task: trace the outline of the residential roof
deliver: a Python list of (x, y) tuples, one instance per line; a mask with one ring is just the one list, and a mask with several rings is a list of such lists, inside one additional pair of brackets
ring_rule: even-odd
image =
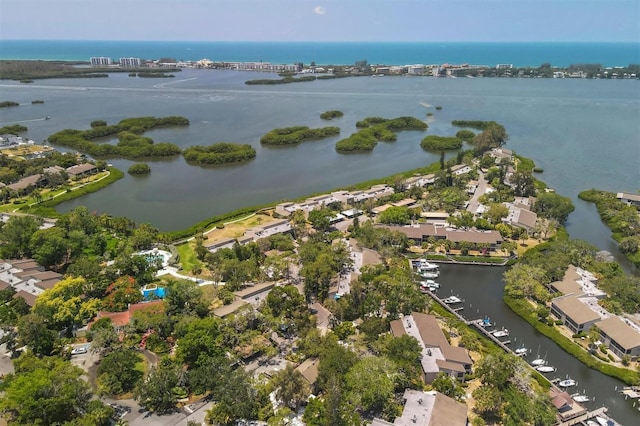
[(617, 198), (620, 199), (624, 199), (633, 201), (640, 202), (640, 194), (627, 193), (621, 192), (622, 193), (617, 193)]
[(584, 324), (590, 322), (599, 320), (600, 316), (584, 304), (578, 300), (578, 298), (572, 295), (562, 296), (552, 300), (552, 305), (556, 306), (561, 311), (568, 317), (577, 324)]
[[(405, 403), (402, 415), (396, 418), (393, 424), (395, 426), (467, 426), (467, 409), (466, 404), (457, 401), (441, 393), (433, 391), (427, 392), (408, 389), (403, 396)], [(388, 423), (382, 420), (375, 419), (373, 425), (379, 425), (386, 426)]]
[(411, 198), (405, 198), (405, 199), (392, 203), (393, 206), (398, 207), (403, 207), (412, 205), (416, 203), (416, 200)]
[(482, 232), (466, 231), (446, 231), (446, 236), (448, 240), (455, 242), (460, 242), (464, 241), (474, 243), (486, 243), (495, 244), (503, 241), (503, 240), (499, 232), (494, 230)]
[(223, 318), (231, 314), (239, 309), (243, 306), (247, 305), (247, 302), (243, 300), (234, 300), (231, 304), (220, 307), (213, 310), (213, 314), (218, 317)]
[(90, 163), (82, 163), (84, 164), (75, 165), (67, 168), (66, 171), (69, 175), (77, 175), (86, 173), (97, 169), (96, 166)]
[(239, 291), (235, 291), (234, 294), (242, 299), (246, 299), (256, 294), (272, 288), (275, 286), (275, 282), (265, 282), (259, 283), (254, 285), (248, 286)]
[(13, 190), (19, 191), (27, 188), (32, 185), (36, 185), (40, 180), (43, 176), (40, 174), (34, 174), (21, 179), (17, 182), (9, 185), (7, 187)]
[(34, 306), (36, 301), (37, 295), (27, 292), (23, 290), (19, 290), (15, 293), (14, 298), (18, 297), (22, 297), (29, 306)]
[(300, 372), (310, 385), (314, 385), (317, 379), (318, 375), (318, 369), (319, 359), (315, 358), (309, 358), (302, 363), (295, 369)]
[(629, 350), (635, 348), (640, 347), (640, 333), (616, 316), (614, 316), (607, 319), (600, 321), (595, 324), (599, 330), (613, 340), (620, 346), (626, 350)]

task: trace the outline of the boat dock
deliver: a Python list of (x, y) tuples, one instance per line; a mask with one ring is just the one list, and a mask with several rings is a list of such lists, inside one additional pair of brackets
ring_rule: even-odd
[(454, 308), (445, 302), (431, 291), (425, 292), (449, 312), (455, 316), (459, 320), (468, 326), (472, 326), (482, 334), (507, 352), (516, 355), (514, 351), (507, 345), (511, 340), (503, 341), (496, 337), (484, 327), (481, 326), (483, 319), (467, 320), (459, 313), (464, 307), (458, 307)]

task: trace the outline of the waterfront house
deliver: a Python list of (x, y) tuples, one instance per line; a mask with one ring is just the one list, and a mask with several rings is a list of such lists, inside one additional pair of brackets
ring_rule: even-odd
[(596, 323), (595, 325), (598, 329), (603, 343), (615, 354), (621, 358), (626, 355), (635, 358), (640, 357), (640, 332), (637, 326), (632, 326), (630, 320), (623, 320), (616, 316), (613, 316)]
[(419, 342), (422, 349), (421, 365), (423, 370), (423, 379), (427, 384), (432, 382), (441, 372), (460, 380), (464, 379), (465, 373), (472, 373), (472, 361), (464, 348), (451, 346), (437, 323), (435, 316), (414, 312), (410, 315), (391, 322), (391, 332), (394, 337), (399, 337), (405, 334), (412, 336)]
[(562, 321), (565, 326), (574, 334), (588, 331), (596, 322), (600, 321), (601, 317), (586, 305), (579, 300), (576, 296), (570, 295), (565, 295), (552, 300), (551, 305), (551, 313), (557, 318)]
[(391, 203), (392, 206), (397, 207), (403, 207), (412, 208), (416, 206), (416, 200), (411, 198), (405, 198), (405, 199), (395, 202)]
[(42, 182), (43, 174), (34, 174), (21, 179), (17, 182), (6, 186), (20, 195), (24, 194), (29, 193), (31, 189), (41, 186)]
[(78, 179), (85, 176), (95, 174), (99, 171), (96, 166), (90, 163), (82, 163), (84, 164), (75, 165), (67, 168), (66, 171), (70, 179)]
[(469, 173), (472, 169), (469, 165), (463, 164), (459, 164), (452, 167), (451, 166), (451, 171), (453, 175), (458, 176)]
[(514, 203), (503, 203), (508, 209), (508, 214), (506, 218), (502, 219), (502, 221), (513, 226), (524, 229), (528, 232), (532, 232), (535, 230), (537, 219), (537, 214), (528, 210), (528, 209), (520, 207)]
[(436, 179), (435, 174), (430, 174), (426, 175), (421, 175), (413, 176), (408, 178), (404, 180), (404, 185), (406, 189), (410, 189), (414, 187), (426, 187), (427, 185), (435, 183)]
[(219, 250), (225, 248), (232, 248), (236, 242), (240, 245), (244, 245), (248, 243), (253, 241), (253, 237), (249, 236), (236, 238), (229, 238), (225, 239), (217, 240), (211, 243), (212, 244), (205, 245), (205, 248), (212, 253), (214, 253)]
[(638, 207), (640, 207), (640, 194), (625, 193), (621, 192), (616, 194), (616, 198), (624, 203), (628, 205), (632, 205)]
[(403, 395), (404, 403), (403, 413), (391, 423), (378, 418), (374, 418), (370, 426), (466, 426), (468, 423), (466, 404), (457, 401), (441, 393), (434, 391), (423, 391), (407, 389)]

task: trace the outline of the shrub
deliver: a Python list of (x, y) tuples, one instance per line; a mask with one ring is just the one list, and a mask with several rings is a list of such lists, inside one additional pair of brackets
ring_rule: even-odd
[(12, 101), (2, 101), (4, 102), (0, 102), (0, 108), (10, 107), (14, 107), (19, 106), (19, 103)]
[(543, 168), (539, 167), (534, 167), (532, 172), (541, 173), (544, 171)]
[(135, 163), (129, 167), (128, 172), (131, 175), (143, 175), (148, 174), (152, 171), (149, 165), (145, 163)]

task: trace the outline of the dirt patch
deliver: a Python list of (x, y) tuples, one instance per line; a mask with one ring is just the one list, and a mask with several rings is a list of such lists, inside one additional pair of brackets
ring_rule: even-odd
[(211, 242), (226, 239), (242, 237), (246, 230), (253, 227), (260, 226), (277, 221), (270, 216), (258, 213), (248, 218), (237, 222), (225, 224), (224, 228), (216, 228), (205, 234), (205, 241)]

